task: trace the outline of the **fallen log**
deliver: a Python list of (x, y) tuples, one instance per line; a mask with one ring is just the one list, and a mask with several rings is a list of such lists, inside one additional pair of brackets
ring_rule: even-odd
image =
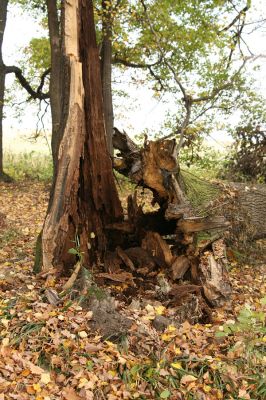
[[(153, 197), (151, 206), (156, 204), (160, 207), (155, 211), (144, 212), (138, 201), (137, 192), (128, 197), (127, 218), (124, 222), (114, 223), (106, 228), (123, 232), (124, 236), (124, 243), (115, 252), (124, 266), (134, 277), (134, 282), (142, 284), (147, 278), (152, 286), (152, 279), (157, 278), (157, 293), (158, 299), (172, 305), (180, 306), (180, 303), (201, 304), (202, 309), (208, 308), (207, 304), (214, 307), (219, 307), (230, 298), (231, 288), (226, 268), (227, 262), (224, 242), (220, 240), (224, 232), (230, 230), (234, 232), (236, 212), (242, 213), (242, 209), (237, 202), (243, 203), (244, 215), (248, 214), (247, 209), (250, 204), (256, 204), (258, 198), (258, 204), (264, 204), (260, 189), (256, 189), (255, 201), (249, 191), (245, 191), (245, 196), (239, 193), (237, 188), (232, 188), (227, 185), (206, 182), (196, 177), (191, 178), (181, 171), (177, 160), (175, 140), (169, 140), (145, 141), (143, 148), (139, 148), (128, 136), (125, 132), (119, 132), (116, 128), (115, 133), (114, 147), (119, 150), (118, 157), (114, 159), (114, 165), (117, 170), (138, 185), (151, 190)], [(255, 227), (258, 231), (258, 221), (253, 210), (248, 221), (256, 221)], [(176, 285), (183, 280), (189, 280), (196, 285)], [(164, 282), (168, 290), (162, 290), (163, 285), (159, 282)]]

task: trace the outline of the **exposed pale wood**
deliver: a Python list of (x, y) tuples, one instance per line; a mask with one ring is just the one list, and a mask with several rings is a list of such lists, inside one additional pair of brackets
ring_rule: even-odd
[(203, 230), (222, 229), (227, 229), (230, 225), (230, 223), (222, 216), (214, 216), (212, 217), (194, 217), (184, 218), (179, 221), (177, 225), (179, 229), (183, 232), (187, 233), (205, 231)]
[(181, 255), (175, 259), (171, 267), (173, 280), (182, 279), (184, 275), (187, 271), (189, 269), (190, 265), (189, 259), (185, 255)]
[(210, 303), (212, 305), (217, 307), (222, 306), (225, 302), (229, 300), (231, 293), (231, 287), (228, 273), (226, 267), (226, 259), (224, 254), (225, 246), (222, 240), (218, 240), (217, 242), (213, 244), (213, 253), (209, 251), (205, 252), (200, 258), (200, 263), (198, 268), (199, 274), (199, 278), (203, 286), (204, 294)]
[(170, 203), (167, 208), (165, 214), (165, 218), (168, 220), (173, 219), (177, 220), (183, 217), (188, 217), (190, 216), (192, 211), (190, 207), (188, 205), (184, 204), (182, 204)]
[(64, 284), (63, 289), (64, 291), (68, 290), (72, 288), (76, 280), (78, 275), (81, 268), (81, 262), (77, 262), (77, 263), (72, 274), (66, 283)]
[(151, 256), (155, 257), (162, 262), (162, 263), (167, 265), (171, 265), (173, 258), (172, 252), (171, 251), (168, 245), (164, 239), (156, 232), (147, 232), (146, 236), (145, 237), (142, 241), (142, 248), (148, 252)]
[[(99, 58), (93, 16), (93, 6), (91, 0), (69, 0), (63, 3), (64, 7), (62, 29), (64, 35), (64, 55), (69, 71), (65, 78), (63, 113), (62, 124), (61, 128), (63, 133), (58, 155), (58, 167), (56, 173), (54, 185), (44, 226), (42, 239), (43, 255), (43, 268), (59, 267), (71, 268), (75, 263), (75, 257), (67, 252), (72, 247), (76, 237), (79, 239), (80, 249), (84, 258), (84, 265), (89, 266), (104, 254), (107, 246), (106, 225), (121, 220), (122, 216), (122, 209), (118, 196), (112, 170), (112, 165), (107, 148), (103, 111)], [(95, 239), (90, 239), (93, 231)]]
[(115, 273), (111, 274), (107, 273), (101, 273), (97, 274), (98, 277), (108, 279), (116, 282), (127, 283), (125, 282), (129, 283), (134, 284), (133, 277), (131, 273), (120, 270), (122, 271), (119, 273)]

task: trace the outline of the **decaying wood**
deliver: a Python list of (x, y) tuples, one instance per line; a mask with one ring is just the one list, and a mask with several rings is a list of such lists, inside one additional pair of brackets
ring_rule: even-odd
[(222, 216), (217, 216), (213, 217), (192, 217), (184, 218), (179, 221), (177, 225), (179, 229), (185, 233), (198, 232), (207, 230), (218, 229), (225, 229), (229, 227), (230, 223)]
[[(62, 137), (58, 155), (57, 169), (48, 210), (44, 225), (42, 238), (43, 260), (43, 269), (57, 267), (72, 268), (76, 261), (75, 257), (67, 252), (77, 237), (79, 241), (80, 250), (83, 254), (85, 264), (90, 265), (95, 261), (98, 255), (103, 256), (107, 246), (107, 238), (105, 230), (105, 226), (122, 219), (122, 209), (118, 196), (113, 175), (111, 161), (108, 154), (103, 113), (99, 58), (93, 19), (93, 6), (91, 1), (83, 0), (69, 0), (64, 3), (63, 21), (65, 70), (65, 86), (63, 90), (64, 99), (61, 125)], [(96, 240), (90, 240), (92, 231)]]
[(78, 276), (79, 272), (81, 268), (81, 263), (79, 260), (76, 265), (72, 274), (66, 283), (64, 284), (63, 289), (64, 291), (68, 290), (72, 288)]
[(177, 220), (183, 217), (185, 218), (190, 216), (192, 212), (191, 207), (190, 207), (187, 205), (182, 205), (174, 203), (170, 203), (167, 208), (165, 212), (165, 218), (168, 220), (173, 220), (171, 219)]
[(220, 239), (212, 245), (213, 252), (208, 251), (204, 252), (200, 259), (200, 263), (198, 268), (199, 272), (199, 278), (202, 285), (205, 297), (206, 297), (211, 305), (218, 307), (222, 306), (225, 302), (229, 300), (231, 293), (231, 287), (228, 273), (225, 267), (226, 262), (225, 251), (225, 246), (222, 240)]
[(171, 251), (168, 245), (165, 240), (162, 239), (160, 235), (156, 232), (147, 232), (146, 236), (145, 237), (142, 241), (142, 243), (141, 247), (148, 252), (151, 256), (155, 257), (158, 261), (162, 263), (162, 265), (166, 265), (170, 266), (172, 262), (173, 256)]
[(137, 271), (144, 268), (148, 271), (153, 270), (157, 265), (157, 260), (146, 252), (143, 248), (139, 247), (133, 247), (125, 250), (125, 251), (128, 256), (132, 261)]
[(188, 258), (184, 255), (177, 257), (174, 261), (171, 267), (172, 271), (172, 276), (174, 281), (175, 280), (182, 279), (185, 273), (186, 273), (190, 266), (190, 262)]
[(135, 267), (133, 262), (132, 261), (125, 252), (124, 250), (119, 247), (117, 247), (116, 251), (118, 256), (121, 258), (124, 263), (131, 271), (135, 271)]

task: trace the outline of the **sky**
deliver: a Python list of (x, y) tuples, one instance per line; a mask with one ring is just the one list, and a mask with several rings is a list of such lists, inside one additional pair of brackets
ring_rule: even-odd
[[(157, 131), (159, 126), (162, 124), (169, 107), (161, 100), (154, 99), (152, 91), (143, 86), (137, 86), (130, 84), (130, 95), (131, 101), (125, 103), (125, 112), (126, 118), (120, 115), (117, 116), (117, 125), (120, 129), (124, 129), (132, 136), (141, 132), (146, 129)], [(3, 54), (6, 65), (14, 64), (23, 65), (23, 48), (28, 45), (32, 37), (43, 36), (43, 29), (31, 18), (25, 13), (22, 14), (16, 6), (10, 6), (9, 9), (3, 47)], [(16, 112), (8, 107), (6, 111), (7, 118), (4, 122), (4, 147), (13, 151), (17, 147), (20, 151), (35, 149), (43, 149), (49, 151), (46, 140), (39, 141), (36, 145), (24, 140), (26, 136), (35, 131), (37, 122), (36, 113), (36, 108), (27, 107), (25, 115), (18, 119), (13, 117)], [(256, 55), (265, 55), (265, 58), (260, 58), (256, 61), (260, 66), (260, 71), (252, 72), (253, 76), (256, 81), (256, 87), (259, 92), (266, 93), (266, 26), (260, 31), (252, 32), (254, 26), (250, 24), (250, 34), (246, 35), (246, 41)], [(250, 22), (266, 17), (266, 0), (253, 0), (253, 4), (256, 8), (251, 17)], [(230, 139), (227, 137), (221, 137), (221, 133), (217, 133), (213, 135), (213, 145), (222, 145)], [(49, 135), (50, 129), (50, 119), (46, 117), (45, 130), (46, 134)], [(8, 76), (7, 85), (12, 83), (13, 77)], [(129, 80), (126, 76), (127, 86)]]

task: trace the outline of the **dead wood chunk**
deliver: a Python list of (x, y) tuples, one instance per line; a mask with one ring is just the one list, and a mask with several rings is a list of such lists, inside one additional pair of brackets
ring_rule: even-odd
[(148, 187), (155, 190), (161, 198), (168, 198), (170, 193), (171, 188), (168, 184), (171, 172), (175, 171), (177, 172), (178, 168), (176, 154), (176, 140), (165, 140), (163, 141), (150, 141), (145, 144), (142, 155), (143, 171), (143, 180), (145, 184)]
[(118, 271), (121, 271), (122, 259), (114, 252), (107, 251), (104, 258), (104, 270), (109, 273), (114, 273)]
[(189, 206), (181, 204), (171, 203), (170, 203), (167, 208), (165, 213), (165, 217), (167, 220), (174, 219), (179, 219), (183, 217), (188, 217), (191, 213), (191, 209)]
[(137, 144), (129, 137), (125, 131), (121, 132), (115, 127), (114, 126), (113, 140), (113, 144), (114, 148), (120, 150), (122, 154), (128, 154), (137, 153), (139, 150)]
[(126, 249), (125, 252), (132, 261), (136, 267), (138, 271), (143, 268), (147, 269), (148, 271), (153, 270), (156, 266), (156, 260), (148, 254), (149, 253), (140, 247), (131, 247), (133, 248)]
[(135, 226), (127, 221), (123, 221), (125, 222), (119, 222), (106, 225), (106, 229), (111, 230), (115, 230), (128, 233), (133, 233), (135, 228), (133, 227)]
[(116, 310), (116, 306), (114, 298), (107, 296), (101, 299), (93, 298), (88, 305), (88, 307), (93, 313), (92, 320), (88, 322), (94, 330), (99, 330), (102, 335), (104, 339), (107, 339), (115, 342), (120, 339), (122, 335), (126, 334), (132, 324), (132, 321), (122, 315)]
[(153, 327), (157, 330), (157, 331), (162, 332), (170, 325), (172, 325), (172, 321), (168, 318), (165, 317), (161, 315), (157, 315), (153, 321), (152, 322)]
[(172, 274), (173, 280), (182, 279), (187, 270), (189, 269), (190, 265), (189, 259), (185, 256), (180, 256), (176, 258), (172, 265)]
[(173, 258), (172, 252), (171, 252), (170, 248), (164, 239), (156, 232), (147, 232), (146, 236), (145, 237), (142, 241), (142, 243), (141, 247), (148, 252), (151, 256), (155, 257), (164, 264), (169, 265), (171, 265)]
[(6, 216), (2, 213), (0, 213), (0, 228), (4, 228), (6, 226), (6, 222), (5, 219), (6, 221)]
[(135, 225), (139, 219), (143, 214), (142, 208), (137, 202), (137, 191), (135, 191), (133, 196), (131, 195), (128, 196), (127, 203), (128, 220), (130, 224), (134, 224)]
[(194, 232), (198, 232), (206, 230), (219, 229), (226, 229), (231, 224), (222, 216), (217, 216), (213, 217), (192, 217), (184, 218), (178, 222), (177, 226), (182, 232), (187, 233)]
[(118, 247), (117, 247), (116, 251), (118, 256), (121, 258), (124, 263), (131, 271), (135, 271), (135, 267), (132, 261), (131, 260), (122, 248)]
[(111, 273), (113, 274), (105, 273), (101, 273), (97, 274), (97, 277), (106, 279), (117, 282), (134, 284), (133, 279), (133, 277), (131, 273), (120, 270), (122, 271), (119, 273)]
[(221, 261), (225, 264), (229, 263), (228, 262), (226, 255), (226, 246), (223, 239), (221, 238), (212, 243), (212, 247), (215, 259), (219, 259)]
[(199, 275), (198, 268), (199, 261), (197, 257), (190, 257), (191, 273), (192, 282), (198, 284), (200, 283), (199, 279)]
[(200, 278), (202, 282), (205, 296), (212, 306), (219, 307), (223, 305), (227, 301), (230, 299), (231, 291), (231, 286), (228, 273), (225, 267), (224, 261), (218, 258), (216, 260), (214, 256), (211, 252), (206, 252), (200, 257), (199, 272)]
[(202, 287), (197, 285), (175, 285), (169, 294), (170, 296), (175, 298), (175, 302), (178, 304), (182, 304), (182, 303), (187, 296), (187, 295), (192, 293), (200, 296), (201, 294)]
[(177, 307), (175, 312), (174, 323), (171, 324), (175, 325), (182, 324), (187, 321), (191, 324), (202, 323), (210, 323), (212, 320), (212, 314), (211, 310), (203, 298), (201, 294), (188, 293), (185, 300), (182, 304)]

